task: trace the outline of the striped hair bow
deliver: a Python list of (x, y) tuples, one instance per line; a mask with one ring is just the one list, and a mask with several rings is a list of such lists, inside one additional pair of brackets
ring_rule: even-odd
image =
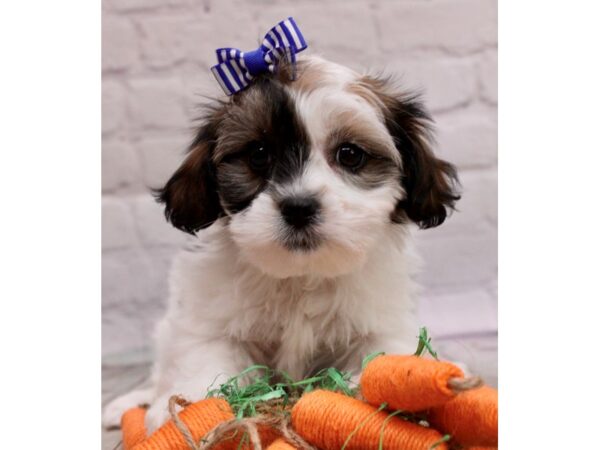
[(216, 50), (218, 64), (212, 67), (211, 70), (220, 85), (227, 95), (232, 95), (246, 88), (258, 74), (268, 72), (275, 73), (279, 61), (288, 60), (294, 68), (297, 53), (307, 48), (307, 44), (294, 19), (290, 17), (280, 22), (267, 33), (260, 47), (254, 51), (244, 52), (234, 48), (221, 48)]

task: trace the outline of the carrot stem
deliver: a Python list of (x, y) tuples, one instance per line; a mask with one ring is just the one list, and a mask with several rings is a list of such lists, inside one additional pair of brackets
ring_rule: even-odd
[(419, 332), (418, 341), (418, 345), (416, 350), (414, 354), (416, 356), (421, 356), (426, 349), (432, 357), (437, 360), (439, 359), (437, 353), (433, 349), (431, 345), (431, 339), (428, 335), (427, 327), (421, 327)]

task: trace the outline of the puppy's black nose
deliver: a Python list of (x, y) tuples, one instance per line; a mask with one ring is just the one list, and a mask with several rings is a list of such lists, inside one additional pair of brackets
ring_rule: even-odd
[(314, 197), (308, 196), (304, 196), (302, 197), (290, 197), (283, 200), (280, 203), (281, 214), (286, 222), (293, 227), (298, 228), (302, 228), (315, 221), (315, 220), (320, 208), (319, 202)]

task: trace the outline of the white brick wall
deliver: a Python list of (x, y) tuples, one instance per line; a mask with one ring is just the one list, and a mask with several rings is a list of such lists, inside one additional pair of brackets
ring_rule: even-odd
[(401, 74), (407, 86), (424, 89), (426, 103), (437, 121), (439, 154), (458, 165), (464, 189), (458, 212), (439, 229), (419, 232), (417, 239), (427, 266), (420, 279), (423, 285), (422, 321), (438, 335), (496, 332), (497, 178), (497, 44), (495, 0), (280, 0), (103, 0), (103, 128), (102, 172), (103, 176), (103, 355), (147, 347), (154, 320), (161, 313), (166, 293), (166, 274), (170, 259), (186, 237), (165, 223), (161, 208), (150, 199), (149, 188), (162, 184), (180, 162), (202, 94), (220, 93), (207, 68), (213, 63), (214, 49), (220, 46), (254, 47), (268, 27), (290, 15), (295, 16), (310, 44), (309, 50), (357, 69), (384, 69)]

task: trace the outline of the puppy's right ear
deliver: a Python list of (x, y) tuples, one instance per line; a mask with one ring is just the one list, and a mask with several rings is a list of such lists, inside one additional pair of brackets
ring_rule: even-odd
[(165, 204), (165, 217), (177, 228), (185, 232), (192, 234), (199, 230), (208, 227), (224, 213), (219, 201), (214, 166), (211, 159), (214, 142), (208, 126), (201, 129), (191, 147), (187, 157), (163, 188), (155, 191), (157, 201)]

